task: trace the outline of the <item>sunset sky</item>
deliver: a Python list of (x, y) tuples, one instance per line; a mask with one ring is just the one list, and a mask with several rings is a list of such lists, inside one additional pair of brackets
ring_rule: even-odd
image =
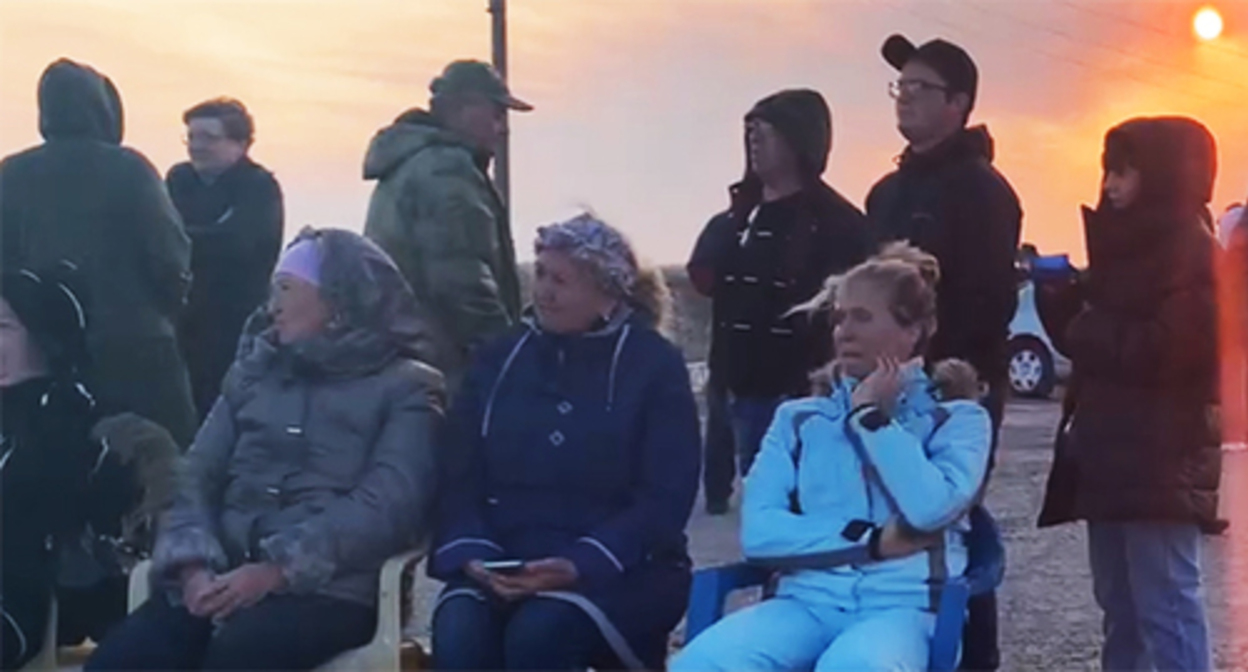
[[(512, 116), (513, 223), (519, 248), (527, 254), (534, 229), (586, 203), (631, 234), (643, 255), (660, 262), (682, 262), (705, 220), (726, 204), (725, 188), (742, 170), (741, 117), (756, 99), (783, 87), (808, 86), (822, 91), (834, 109), (836, 139), (828, 180), (858, 204), (904, 145), (896, 133), (885, 85), (895, 75), (878, 55), (879, 44), (893, 31), (921, 42), (939, 35), (964, 45), (980, 64), (981, 84), (976, 120), (987, 123), (997, 140), (998, 164), (1020, 193), (1026, 212), (1024, 236), (1046, 251), (1067, 251), (1082, 259), (1078, 205), (1096, 198), (1101, 137), (1108, 127), (1133, 115), (1168, 113), (1193, 115), (1206, 123), (1219, 137), (1221, 164), (1215, 214), (1248, 189), (1248, 2), (1052, 0), (510, 0), (510, 80), (514, 93), (537, 105), (536, 113)], [(109, 75), (121, 90), (127, 112), (126, 143), (144, 152), (162, 172), (183, 157), (181, 112), (195, 102), (221, 94), (242, 98), (257, 119), (255, 158), (275, 172), (286, 193), (288, 235), (307, 224), (361, 229), (371, 184), (361, 179), (362, 155), (372, 134), (406, 108), (426, 103), (428, 82), (447, 61), (461, 57), (489, 58), (490, 23), (485, 0), (1, 0), (0, 5), (0, 153), (9, 153), (38, 142), (35, 90), (42, 68), (60, 55), (89, 63)], [(1227, 26), (1222, 38), (1205, 44), (1193, 36), (1190, 19), (1206, 3), (1219, 8)]]

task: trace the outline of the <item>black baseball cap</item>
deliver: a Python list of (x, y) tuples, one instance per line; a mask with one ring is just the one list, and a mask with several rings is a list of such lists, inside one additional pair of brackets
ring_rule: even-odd
[(945, 80), (950, 93), (966, 93), (970, 100), (970, 107), (974, 108), (978, 83), (978, 70), (973, 60), (965, 50), (958, 46), (942, 39), (934, 39), (917, 47), (907, 38), (899, 34), (895, 34), (886, 39), (881, 49), (884, 60), (899, 71), (909, 62), (916, 59), (936, 71)]
[(433, 80), (430, 85), (430, 91), (434, 96), (462, 94), (479, 94), (508, 109), (525, 112), (535, 109), (530, 104), (512, 96), (503, 79), (491, 65), (477, 60), (461, 60), (450, 63), (439, 77)]

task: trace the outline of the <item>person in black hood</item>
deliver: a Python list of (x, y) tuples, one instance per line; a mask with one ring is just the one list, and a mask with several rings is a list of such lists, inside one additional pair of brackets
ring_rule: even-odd
[(110, 80), (87, 66), (61, 59), (48, 66), (39, 82), (40, 130), (46, 142), (0, 161), (0, 259), (5, 269), (48, 268), (65, 259), (77, 265), (91, 293), (93, 319), (87, 330), (88, 349), (94, 363), (86, 381), (107, 413), (131, 411), (166, 427), (183, 447), (189, 444), (197, 424), (185, 368), (177, 346), (175, 328), (190, 282), (190, 246), (178, 215), (155, 168), (139, 153), (121, 145), (123, 120), (119, 94)]
[(1112, 129), (1105, 138), (1103, 196), (1095, 210), (1083, 208), (1089, 268), (1064, 296), (1055, 295), (1037, 306), (1047, 325), (1065, 334), (1059, 343), (1074, 364), (1064, 416), (1040, 522), (1044, 526), (1076, 520), (1087, 520), (1090, 563), (1096, 599), (1104, 613), (1103, 669), (1212, 669), (1200, 563), (1201, 533), (1220, 533), (1227, 525), (1217, 517), (1221, 459), (1216, 410), (1219, 366), (1214, 258), (1217, 250), (1209, 207), (1216, 168), (1215, 139), (1195, 120), (1174, 117), (1132, 119)]
[(170, 483), (177, 449), (168, 434), (150, 422), (128, 414), (101, 420), (96, 401), (82, 381), (90, 362), (86, 339), (88, 305), (72, 264), (60, 264), (46, 271), (6, 270), (0, 278), (0, 502), (3, 557), (0, 567), (0, 604), (4, 605), (2, 670), (20, 669), (45, 647), (46, 623), (54, 595), (58, 604), (57, 636), (62, 644), (76, 644), (87, 637), (99, 637), (125, 615), (126, 577), (119, 565), (123, 555), (113, 552), (135, 540), (129, 533), (141, 517), (155, 514)]
[[(866, 203), (867, 216), (879, 242), (905, 240), (938, 258), (942, 272), (938, 295), (938, 328), (928, 351), (933, 361), (953, 357), (971, 363), (989, 391), (983, 400), (993, 422), (994, 454), (1007, 396), (1008, 328), (1017, 307), (1016, 257), (1020, 238), (1022, 213), (1017, 196), (1005, 178), (993, 167), (993, 141), (985, 126), (967, 127), (977, 97), (978, 71), (971, 57), (960, 47), (939, 38), (917, 47), (902, 35), (893, 35), (883, 44), (882, 55), (901, 75), (889, 88), (895, 101), (899, 129), (909, 144), (898, 160), (898, 168), (873, 186)], [(994, 670), (999, 666), (995, 596), (990, 593), (972, 598), (963, 657), (963, 669)]]
[(283, 203), (281, 190), (273, 175), (247, 155), (254, 138), (254, 121), (242, 103), (226, 97), (203, 102), (184, 112), (190, 161), (173, 166), (166, 178), (169, 193), (193, 242), (191, 262), (193, 280), (180, 331), (180, 339), (200, 420), (204, 419), (218, 396), (222, 379), (233, 360), (245, 320), (266, 298), (270, 274), (280, 252), (283, 232)]
[[(747, 474), (777, 405), (785, 399), (810, 393), (809, 374), (827, 361), (831, 353), (831, 330), (825, 320), (792, 310), (818, 293), (827, 277), (846, 271), (865, 259), (869, 251), (869, 233), (862, 212), (822, 180), (832, 145), (832, 116), (824, 97), (811, 89), (781, 91), (758, 102), (746, 116), (747, 171), (743, 180), (730, 188), (730, 208), (708, 222), (687, 269), (696, 290), (713, 298), (713, 317), (710, 365), (712, 379), (726, 387), (742, 476)], [(732, 471), (721, 470), (708, 492), (708, 510), (722, 512), (731, 489)]]

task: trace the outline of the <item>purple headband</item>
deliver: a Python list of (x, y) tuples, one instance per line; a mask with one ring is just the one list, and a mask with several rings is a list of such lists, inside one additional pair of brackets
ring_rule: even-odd
[(319, 287), (321, 282), (322, 252), (316, 240), (309, 238), (298, 242), (286, 249), (275, 268), (274, 275), (285, 274), (300, 278), (313, 285)]

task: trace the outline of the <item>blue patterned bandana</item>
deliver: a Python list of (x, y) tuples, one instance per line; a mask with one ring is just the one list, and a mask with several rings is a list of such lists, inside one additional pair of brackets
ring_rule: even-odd
[(584, 213), (567, 221), (539, 228), (535, 248), (535, 253), (551, 250), (563, 251), (590, 268), (600, 285), (612, 295), (627, 298), (632, 296), (638, 277), (638, 263), (630, 245), (620, 232), (588, 213)]

